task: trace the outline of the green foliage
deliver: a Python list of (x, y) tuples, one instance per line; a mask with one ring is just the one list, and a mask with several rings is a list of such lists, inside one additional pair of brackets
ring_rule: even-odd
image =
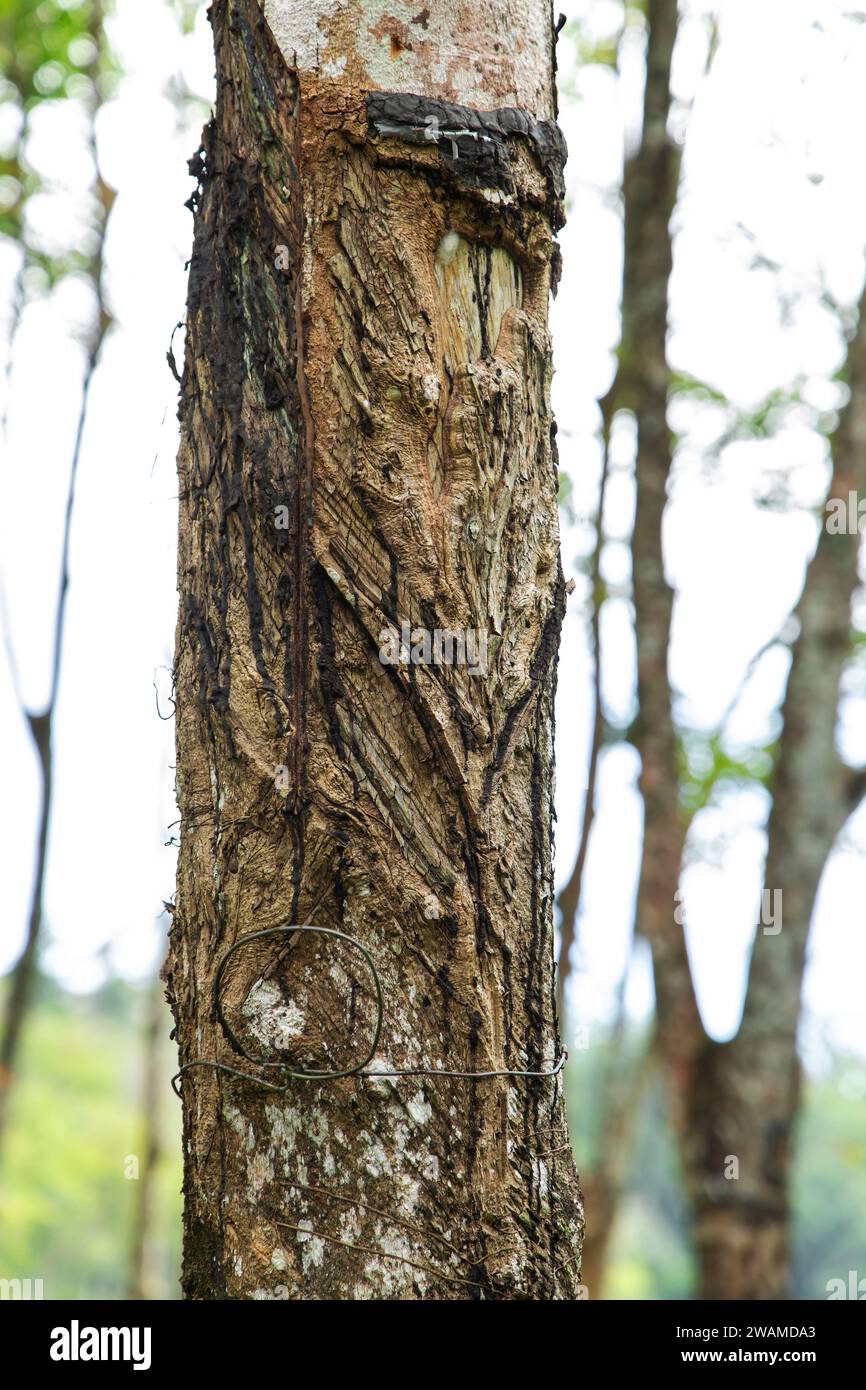
[[(794, 1239), (794, 1296), (804, 1299), (827, 1298), (827, 1281), (835, 1277), (847, 1281), (849, 1270), (857, 1270), (860, 1278), (866, 1277), (866, 1090), (866, 1067), (860, 1059), (837, 1058), (826, 1082), (809, 1084), (798, 1130), (798, 1157), (794, 1174), (793, 1199), (796, 1216)], [(852, 1077), (860, 1082), (854, 1091), (849, 1086)]]
[(574, 490), (573, 483), (569, 475), (562, 470), (558, 472), (558, 503), (569, 524), (574, 524), (576, 517), (574, 505)]
[(197, 13), (204, 7), (206, 0), (169, 0), (169, 7), (176, 18), (182, 33), (187, 34), (191, 32), (194, 26)]
[[(143, 1029), (135, 1024), (143, 1002), (139, 992), (115, 983), (112, 993), (123, 992), (126, 1009), (118, 1016), (115, 997), (106, 1010), (99, 998), (80, 999), (53, 991), (38, 1002), (29, 1018), (20, 1077), (12, 1097), (12, 1111), (0, 1180), (0, 1277), (43, 1278), (45, 1298), (124, 1298), (126, 1291), (136, 1182), (125, 1177), (126, 1158), (143, 1153), (140, 1107)], [(181, 1164), (179, 1108), (170, 1090), (171, 1048), (165, 1041), (165, 1098), (160, 1117), (165, 1154), (158, 1168), (155, 1198), (155, 1252), (161, 1297), (178, 1297)]]
[(768, 786), (775, 762), (776, 744), (756, 745), (732, 754), (724, 746), (722, 733), (705, 734), (689, 731), (679, 739), (678, 750), (680, 766), (680, 802), (685, 818), (689, 820), (710, 801), (715, 790), (725, 784), (750, 782)]
[[(95, 273), (91, 256), (73, 247), (61, 256), (48, 256), (29, 236), (26, 215), (29, 200), (45, 189), (42, 177), (29, 161), (27, 151), (29, 123), (34, 111), (44, 104), (67, 100), (83, 104), (92, 112), (109, 96), (120, 74), (104, 37), (103, 21), (111, 0), (0, 0), (0, 108), (14, 108), (18, 117), (12, 142), (0, 150), (0, 234), (19, 243), (26, 267), (38, 267), (47, 288), (69, 272)], [(110, 191), (100, 187), (98, 194), (105, 207), (95, 207), (94, 224), (110, 207)]]
[(701, 456), (704, 464), (716, 462), (730, 445), (742, 442), (764, 442), (776, 438), (785, 430), (800, 423), (828, 438), (838, 424), (838, 412), (834, 410), (817, 410), (808, 400), (806, 379), (798, 378), (786, 385), (774, 388), (763, 398), (748, 408), (738, 406), (708, 383), (683, 372), (672, 372), (668, 397), (673, 407), (683, 402), (715, 411), (718, 422), (718, 431), (715, 439), (701, 446)]
[[(24, 109), (30, 109), (44, 100), (89, 91), (89, 79), (98, 51), (91, 34), (95, 6), (89, 0), (63, 5), (54, 0), (0, 0), (0, 61), (5, 78), (4, 99), (15, 98)], [(84, 76), (88, 86), (76, 88), (74, 78)]]

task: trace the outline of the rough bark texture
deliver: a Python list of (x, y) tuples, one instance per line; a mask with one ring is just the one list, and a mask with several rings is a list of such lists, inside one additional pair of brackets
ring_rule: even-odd
[[(552, 973), (552, 705), (564, 590), (559, 559), (547, 312), (560, 203), (562, 145), (552, 124), (551, 21), (543, 4), (486, 6), (485, 26), (522, 7), (545, 36), (545, 65), (522, 74), (504, 26), (498, 40), (512, 62), (491, 70), (472, 33), (447, 64), (421, 49), (452, 8), (431, 4), (402, 27), (357, 4), (320, 16), (314, 55), (299, 47), (293, 4), (267, 7), (282, 53), (253, 0), (214, 4), (219, 104), (194, 167), (199, 176), (181, 412), (177, 763), (183, 829), (175, 920), (166, 975), (183, 1063), (209, 1058), (247, 1069), (213, 1012), (214, 973), (226, 948), (255, 930), (307, 922), (348, 932), (373, 953), (383, 982), (385, 1022), (374, 1066), (547, 1069), (559, 1056)], [(581, 1212), (558, 1079), (365, 1078), (294, 1082), (284, 1097), (204, 1068), (185, 1072), (185, 1292), (190, 1298), (572, 1298), (577, 1287)], [(351, 946), (301, 934), (252, 944), (233, 955), (221, 1003), (232, 1033), (248, 1052), (305, 1067), (352, 1067), (369, 1048), (376, 1020), (370, 973)], [(456, 665), (381, 663), (382, 630), (415, 627), (488, 633), (487, 675)], [(384, 44), (391, 96), (376, 65)]]

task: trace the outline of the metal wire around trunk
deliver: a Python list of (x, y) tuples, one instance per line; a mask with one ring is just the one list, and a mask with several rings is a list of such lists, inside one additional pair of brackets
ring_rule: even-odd
[[(562, 1069), (569, 1055), (564, 1048), (553, 1068), (543, 1070), (519, 1069), (496, 1069), (480, 1071), (467, 1071), (430, 1067), (412, 1067), (384, 1070), (369, 1067), (381, 1038), (384, 1016), (384, 1000), (380, 976), (370, 951), (356, 938), (338, 929), (305, 924), (269, 928), (241, 936), (220, 958), (214, 981), (214, 1009), (224, 1034), (238, 1054), (252, 1066), (279, 1070), (287, 1080), (281, 1084), (217, 1061), (198, 1059), (184, 1064), (172, 1078), (171, 1083), (176, 1095), (181, 1098), (180, 1078), (193, 1069), (204, 1068), (239, 1078), (272, 1092), (287, 1093), (292, 1081), (332, 1081), (350, 1077), (373, 1080), (414, 1076), (458, 1078), (476, 1080), (496, 1078), (546, 1078), (556, 1076)], [(239, 1042), (225, 1017), (221, 995), (224, 974), (229, 961), (236, 951), (255, 941), (282, 935), (291, 936), (304, 931), (340, 939), (362, 955), (372, 975), (376, 1001), (376, 1020), (371, 1043), (363, 1058), (352, 1066), (329, 1069), (299, 1069), (280, 1061), (269, 1061), (250, 1055)]]

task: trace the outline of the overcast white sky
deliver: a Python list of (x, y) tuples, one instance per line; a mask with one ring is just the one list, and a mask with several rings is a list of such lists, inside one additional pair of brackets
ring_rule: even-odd
[[(117, 322), (94, 382), (75, 513), (70, 600), (57, 737), (56, 796), (48, 887), (49, 965), (71, 987), (89, 989), (103, 977), (105, 947), (114, 968), (135, 977), (153, 967), (162, 950), (157, 912), (172, 892), (173, 724), (156, 718), (153, 680), (167, 691), (174, 627), (176, 387), (164, 360), (172, 328), (182, 316), (191, 225), (186, 160), (196, 146), (201, 120), (179, 121), (165, 88), (179, 70), (191, 89), (209, 98), (213, 78), (209, 27), (202, 18), (185, 40), (162, 5), (119, 0), (111, 33), (128, 75), (99, 120), (99, 150), (105, 176), (118, 190), (108, 246), (107, 288)], [(744, 408), (800, 377), (809, 403), (832, 409), (843, 348), (835, 317), (821, 303), (822, 288), (843, 304), (856, 302), (863, 276), (866, 221), (863, 138), (866, 121), (866, 29), (833, 0), (728, 0), (719, 5), (721, 45), (705, 81), (706, 36), (698, 17), (684, 24), (676, 64), (677, 94), (691, 102), (672, 290), (674, 366), (710, 382)], [(812, 508), (827, 484), (826, 449), (804, 410), (771, 442), (733, 444), (710, 466), (704, 452), (721, 429), (715, 411), (690, 412), (666, 522), (669, 575), (678, 593), (671, 671), (694, 727), (712, 729), (738, 687), (750, 657), (777, 631), (795, 600), (817, 532)], [(621, 80), (598, 66), (575, 74), (569, 38), (561, 44), (562, 120), (569, 146), (570, 221), (561, 238), (566, 270), (553, 313), (561, 465), (573, 479), (577, 517), (593, 513), (598, 475), (596, 399), (609, 385), (616, 337), (621, 237), (614, 199), (624, 142), (634, 138), (640, 101), (639, 49)], [(24, 693), (34, 705), (45, 698), (64, 495), (79, 397), (81, 354), (72, 333), (87, 311), (87, 291), (71, 282), (28, 311), (16, 342), (4, 462), (0, 548)], [(719, 1038), (736, 1028), (760, 885), (765, 797), (751, 790), (727, 797), (695, 823), (694, 862), (684, 877), (687, 932), (705, 1024)], [(640, 831), (636, 756), (625, 745), (605, 755), (581, 936), (584, 970), (576, 995), (581, 1021), (603, 1019), (628, 950)], [(815, 922), (806, 984), (811, 1058), (819, 1061), (821, 1036), (866, 1058), (864, 902), (866, 898), (866, 812), (860, 812), (827, 870)], [(12, 963), (24, 935), (37, 808), (36, 766), (4, 664), (0, 663), (0, 734), (7, 792), (0, 803), (3, 903), (0, 970)], [(558, 870), (567, 875), (575, 852), (591, 714), (580, 582), (564, 627), (558, 712)], [(74, 236), (90, 165), (67, 103), (36, 113), (32, 158), (57, 187), (33, 212), (44, 235), (65, 245)], [(614, 588), (628, 583), (628, 533), (633, 506), (628, 431), (619, 435), (606, 516), (605, 577)], [(604, 608), (604, 686), (611, 713), (627, 715), (635, 676), (628, 602), (622, 597)], [(786, 670), (784, 657), (772, 653), (751, 679), (732, 728), (743, 743), (770, 731)], [(839, 742), (852, 763), (866, 762), (864, 699), (855, 692), (845, 703)], [(571, 18), (583, 16), (599, 35), (616, 29), (620, 6), (607, 0), (560, 0)], [(581, 523), (563, 528), (564, 570), (573, 574), (590, 538)], [(634, 969), (628, 997), (636, 1014), (649, 1007), (651, 986), (645, 960)], [(785, 513), (760, 504), (783, 478), (796, 504)], [(0, 247), (0, 286), (11, 286), (15, 256)], [(754, 269), (755, 250), (783, 271)]]

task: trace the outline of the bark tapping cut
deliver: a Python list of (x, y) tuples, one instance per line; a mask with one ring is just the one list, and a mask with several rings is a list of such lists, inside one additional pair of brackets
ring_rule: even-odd
[[(374, 955), (382, 979), (386, 1016), (374, 1066), (545, 1070), (559, 1055), (552, 975), (552, 709), (564, 589), (559, 558), (547, 312), (560, 214), (562, 147), (549, 101), (524, 112), (506, 64), (480, 93), (455, 78), (432, 92), (414, 66), (396, 76), (428, 94), (386, 93), (352, 46), (352, 7), (338, 13), (346, 34), (319, 39), (313, 60), (274, 23), (282, 53), (253, 0), (214, 4), (218, 106), (193, 167), (199, 178), (181, 411), (177, 765), (183, 836), (167, 979), (183, 1064), (209, 1058), (249, 1070), (237, 1050), (304, 1069), (353, 1067), (369, 1048), (375, 1023), (374, 987), (361, 955), (341, 941), (312, 933), (259, 938), (234, 953), (223, 975), (221, 1028), (213, 997), (216, 969), (229, 946), (256, 931), (305, 921), (350, 933)], [(185, 1291), (190, 1298), (570, 1298), (576, 1294), (582, 1217), (558, 1080), (427, 1079), (296, 1081), (284, 1097), (204, 1068), (185, 1072)], [(461, 634), (473, 665), (447, 661), (460, 646), (431, 639), (438, 630)], [(419, 661), (405, 660), (404, 623)]]

